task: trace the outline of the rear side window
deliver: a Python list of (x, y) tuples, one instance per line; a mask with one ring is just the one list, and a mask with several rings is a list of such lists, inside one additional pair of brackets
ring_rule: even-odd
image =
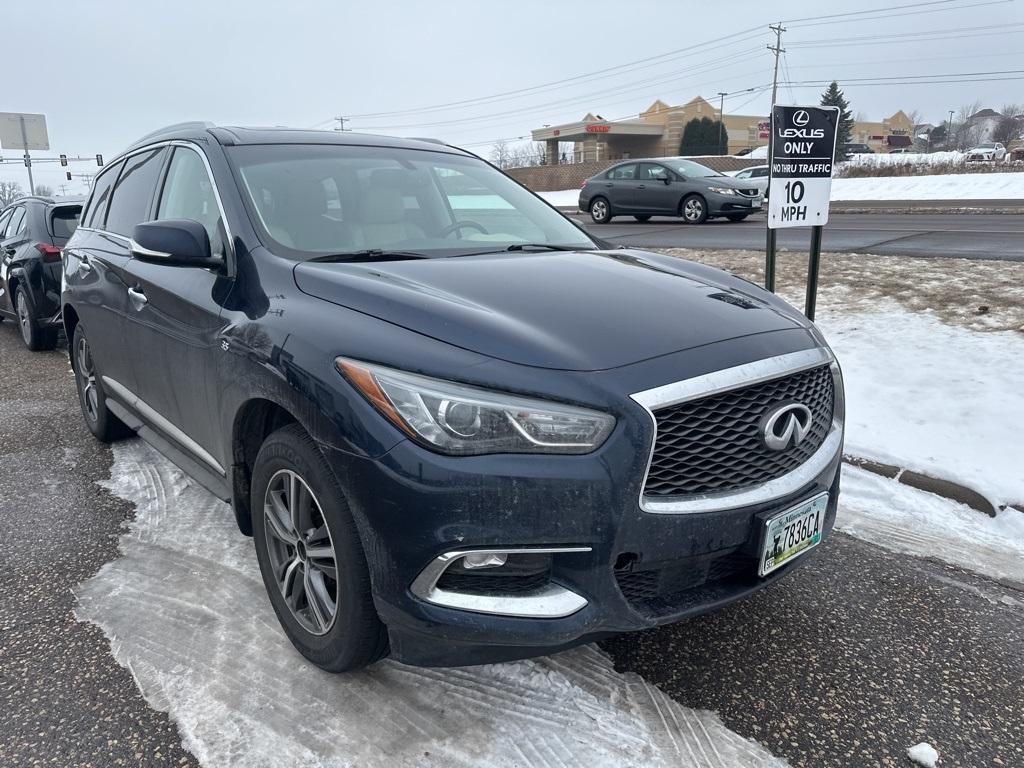
[(106, 229), (130, 238), (136, 225), (146, 220), (156, 187), (164, 155), (164, 148), (141, 152), (128, 158), (120, 175), (113, 189), (106, 220)]
[(7, 239), (17, 236), (25, 227), (25, 207), (18, 206), (13, 212), (4, 236)]
[(62, 206), (51, 209), (50, 214), (50, 230), (53, 237), (57, 244), (64, 244), (71, 237), (78, 225), (82, 211), (81, 206)]
[(607, 174), (607, 178), (612, 179), (627, 179), (631, 180), (636, 178), (637, 174), (637, 164), (628, 164), (611, 169)]
[(7, 224), (11, 217), (13, 211), (9, 210), (0, 215), (0, 239), (3, 239), (5, 235), (4, 234)]
[(117, 178), (122, 163), (118, 163), (100, 175), (96, 181), (88, 205), (88, 209), (85, 226), (102, 229), (105, 218), (110, 195), (112, 187)]

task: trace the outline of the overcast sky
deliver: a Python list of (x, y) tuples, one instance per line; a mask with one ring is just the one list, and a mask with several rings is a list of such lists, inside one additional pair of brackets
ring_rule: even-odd
[[(1006, 102), (1024, 102), (1024, 79), (978, 82), (857, 85), (853, 79), (1021, 70), (1024, 66), (1024, 0), (808, 2), (739, 0), (704, 4), (680, 0), (589, 0), (585, 3), (561, 3), (550, 0), (424, 2), (409, 0), (302, 2), (179, 0), (172, 2), (33, 2), (6, 4), (1, 32), (5, 65), (0, 92), (0, 111), (45, 113), (52, 152), (112, 157), (137, 137), (170, 123), (198, 119), (224, 124), (330, 127), (332, 117), (412, 110), (530, 88), (517, 96), (435, 110), (351, 119), (352, 129), (402, 135), (435, 136), (486, 154), (490, 140), (528, 135), (529, 129), (576, 119), (590, 110), (609, 119), (633, 116), (657, 97), (675, 105), (700, 94), (714, 101), (717, 93), (764, 87), (772, 78), (769, 23), (788, 19), (781, 79), (795, 81), (839, 79), (855, 113), (877, 120), (900, 109), (920, 111), (924, 120), (941, 122), (950, 110), (975, 101), (997, 110)], [(769, 91), (729, 96), (725, 112), (767, 114)], [(779, 103), (816, 103), (823, 88), (781, 86)], [(60, 169), (36, 164), (36, 182), (57, 186), (65, 180)], [(798, 19), (876, 9), (887, 18)], [(28, 183), (24, 166), (0, 164), (0, 178)], [(595, 75), (598, 71), (659, 55), (647, 65)], [(694, 50), (683, 49), (734, 34), (732, 38)], [(16, 160), (21, 151), (3, 149), (4, 161)], [(579, 78), (541, 90), (533, 86)], [(970, 76), (1023, 78), (1022, 74)], [(67, 191), (84, 191), (76, 180)], [(94, 163), (74, 169), (94, 172)]]

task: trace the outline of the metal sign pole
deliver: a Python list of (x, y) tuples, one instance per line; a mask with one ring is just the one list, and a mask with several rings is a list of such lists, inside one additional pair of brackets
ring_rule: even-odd
[(776, 230), (773, 228), (767, 228), (766, 245), (765, 280), (765, 289), (771, 292), (775, 291), (776, 242)]
[(805, 315), (810, 321), (814, 320), (822, 240), (823, 226), (818, 225), (812, 227), (809, 259), (808, 276), (805, 300)]
[(28, 142), (24, 116), (19, 117), (21, 133), (24, 149), (24, 162), (28, 172), (29, 182), (29, 188), (28, 195), (35, 195), (35, 190), (32, 172), (31, 158), (28, 148)]

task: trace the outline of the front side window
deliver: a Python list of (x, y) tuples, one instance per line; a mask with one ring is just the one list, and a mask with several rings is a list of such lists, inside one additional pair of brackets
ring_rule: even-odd
[(159, 148), (141, 152), (126, 159), (123, 169), (113, 189), (106, 220), (105, 229), (127, 237), (131, 236), (136, 225), (145, 221), (152, 201), (164, 157), (165, 149)]
[(404, 250), (432, 257), (496, 251), (527, 243), (593, 249), (594, 245), (585, 233), (517, 183), (477, 158), (446, 152), (370, 146), (278, 144), (229, 147), (225, 149), (242, 187), (246, 205), (263, 239), (275, 252), (299, 258), (367, 250)]
[(669, 163), (677, 173), (687, 178), (702, 178), (723, 176), (720, 173), (698, 163), (687, 160), (679, 160)]
[(184, 147), (175, 147), (160, 199), (156, 218), (160, 220), (171, 219), (189, 219), (200, 222), (207, 231), (213, 254), (224, 253), (223, 241), (219, 234), (220, 214), (212, 182), (201, 157), (194, 150)]
[(637, 164), (627, 164), (612, 169), (608, 172), (607, 177), (609, 179), (632, 180), (637, 178)]
[(113, 185), (117, 179), (119, 171), (124, 162), (111, 166), (107, 170), (100, 174), (95, 183), (88, 205), (88, 211), (86, 217), (86, 227), (102, 228), (106, 217), (107, 208)]
[(640, 178), (643, 180), (663, 180), (670, 177), (667, 169), (660, 165), (648, 163), (641, 164)]

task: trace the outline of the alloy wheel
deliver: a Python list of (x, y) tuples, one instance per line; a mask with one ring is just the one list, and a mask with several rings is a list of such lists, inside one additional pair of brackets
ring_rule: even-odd
[(691, 198), (684, 203), (684, 217), (689, 221), (698, 221), (701, 217), (703, 213), (703, 204), (698, 198)]
[(303, 478), (292, 470), (284, 469), (274, 474), (268, 483), (264, 501), (264, 521), (269, 561), (278, 587), (292, 615), (305, 630), (315, 635), (324, 635), (333, 627), (337, 614), (337, 560), (331, 535), (319, 503)]
[(608, 215), (608, 206), (606, 202), (602, 200), (597, 200), (592, 204), (591, 211), (593, 218), (597, 221), (604, 221)]
[(98, 421), (99, 411), (98, 392), (94, 365), (87, 339), (82, 335), (79, 339), (76, 350), (76, 373), (87, 418), (94, 424)]
[(25, 295), (22, 290), (17, 290), (17, 313), (22, 336), (26, 345), (31, 345), (32, 330), (31, 325), (32, 321)]

